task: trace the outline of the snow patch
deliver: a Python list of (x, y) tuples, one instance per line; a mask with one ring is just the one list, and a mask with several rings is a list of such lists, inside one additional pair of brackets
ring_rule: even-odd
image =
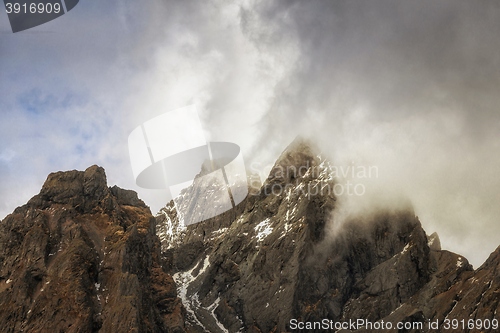
[(325, 158), (318, 166), (319, 173), (317, 179), (324, 182), (330, 182), (334, 180), (334, 174), (332, 166)]
[(206, 256), (206, 257), (203, 262), (203, 266), (199, 271), (197, 275), (198, 276), (204, 273), (209, 266), (210, 264), (209, 260), (209, 256)]
[(291, 187), (288, 191), (286, 198), (287, 201), (290, 202), (292, 190)]
[(244, 215), (241, 215), (236, 221), (236, 223), (240, 223), (244, 221), (245, 218)]
[(188, 271), (175, 273), (173, 276), (174, 281), (178, 287), (177, 290), (183, 304), (191, 318), (196, 321), (199, 326), (204, 328), (203, 324), (199, 320), (196, 315), (195, 309), (201, 306), (196, 293), (192, 298), (188, 297), (188, 289), (191, 284), (195, 281), (198, 276), (205, 272), (209, 265), (209, 256), (206, 256), (203, 262), (203, 266), (199, 270), (198, 274), (192, 275), (195, 270), (201, 263), (201, 262), (193, 266), (193, 268)]
[(270, 225), (270, 220), (268, 217), (267, 219), (259, 223), (254, 229), (257, 234), (256, 237), (258, 242), (262, 242), (268, 235), (272, 233), (273, 229)]
[(445, 318), (446, 320), (448, 317), (453, 311), (457, 305), (459, 303), (455, 300), (453, 301), (454, 303), (452, 309), (449, 311)]
[[(186, 228), (183, 224), (178, 221), (174, 222), (172, 220), (167, 212), (172, 212), (175, 208), (167, 206), (167, 207), (162, 208), (160, 212), (157, 216), (163, 215), (165, 219), (157, 228), (157, 235), (160, 239), (162, 245), (162, 249), (165, 250), (172, 248), (179, 242), (182, 235)], [(163, 248), (165, 243), (168, 247)]]
[(215, 313), (215, 309), (219, 306), (220, 300), (220, 295), (214, 302), (214, 303), (207, 308), (211, 313), (217, 325), (223, 332), (228, 333), (230, 332), (225, 328), (223, 324), (219, 322)]
[(279, 238), (280, 239), (287, 235), (290, 230), (291, 230), (292, 226), (287, 222), (283, 225), (283, 229), (284, 229), (282, 233)]
[(225, 228), (223, 228), (216, 230), (212, 232), (212, 237), (209, 239), (212, 240), (216, 239), (222, 236), (228, 229), (226, 226)]
[(296, 217), (297, 209), (297, 205), (296, 203), (290, 211), (290, 208), (287, 209), (286, 218), (287, 222), (288, 222)]
[(401, 308), (402, 308), (404, 304), (400, 304), (397, 308), (390, 313), (390, 315), (391, 315), (397, 311)]

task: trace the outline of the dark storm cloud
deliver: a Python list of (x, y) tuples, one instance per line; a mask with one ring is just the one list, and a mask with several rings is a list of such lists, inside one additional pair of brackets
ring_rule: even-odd
[[(274, 28), (274, 36), (296, 34), (300, 51), (300, 59), (295, 68), (277, 88), (273, 112), (281, 110), (285, 115), (282, 120), (293, 122), (304, 116), (304, 110), (310, 108), (322, 110), (331, 114), (333, 120), (347, 108), (362, 103), (369, 105), (371, 121), (383, 121), (405, 117), (413, 113), (424, 114), (441, 105), (454, 107), (454, 111), (464, 115), (469, 124), (466, 134), (482, 134), (484, 130), (498, 124), (499, 115), (500, 57), (500, 40), (496, 37), (500, 28), (500, 3), (488, 1), (471, 2), (467, 1), (283, 1), (260, 4), (261, 19)], [(283, 20), (286, 16), (286, 24), (279, 25)], [(289, 112), (294, 112), (294, 117), (290, 117)]]
[(500, 230), (498, 202), (500, 181), (496, 171), (500, 165), (499, 150), (500, 112), (500, 39), (496, 36), (500, 28), (500, 3), (489, 1), (286, 1), (260, 2), (251, 10), (242, 10), (242, 30), (261, 52), (272, 52), (285, 60), (287, 54), (278, 52), (281, 46), (296, 45), (299, 54), (275, 88), (271, 102), (260, 123), (263, 132), (252, 154), (260, 153), (263, 147), (270, 147), (273, 156), (298, 134), (312, 137), (338, 161), (355, 159), (378, 165), (383, 176), (376, 190), (390, 192), (395, 189), (411, 198), (428, 229), (435, 229), (444, 234), (444, 244), (454, 250), (467, 252), (476, 265), (500, 243), (497, 235)]

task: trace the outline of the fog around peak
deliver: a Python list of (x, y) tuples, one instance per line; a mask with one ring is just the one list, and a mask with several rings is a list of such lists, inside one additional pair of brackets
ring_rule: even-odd
[(125, 3), (113, 0), (105, 3), (82, 3), (67, 15), (25, 33), (11, 34), (6, 20), (0, 21), (1, 120), (0, 130), (0, 219), (38, 192), (48, 173), (57, 170), (85, 169), (96, 163), (106, 168), (109, 183), (136, 190), (155, 213), (170, 199), (163, 192), (141, 189), (135, 185), (128, 156), (127, 137), (134, 128), (159, 114), (193, 103), (198, 103), (207, 140), (234, 142), (240, 146), (248, 168), (272, 166), (283, 150), (299, 135), (313, 140), (323, 155), (338, 167), (377, 167), (377, 177), (353, 177), (366, 187), (366, 196), (351, 199), (367, 206), (375, 197), (388, 204), (400, 197), (409, 198), (427, 233), (438, 232), (443, 248), (464, 254), (476, 267), (500, 244), (499, 165), (500, 87), (500, 3), (482, 0), (404, 1), (389, 0), (361, 1), (209, 1), (201, 3), (170, 1), (147, 3)]

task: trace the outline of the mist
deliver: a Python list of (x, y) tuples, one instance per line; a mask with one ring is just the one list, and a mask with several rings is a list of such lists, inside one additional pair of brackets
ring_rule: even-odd
[(155, 214), (169, 199), (165, 192), (142, 189), (135, 185), (128, 155), (127, 136), (137, 126), (159, 114), (193, 103), (198, 104), (207, 140), (234, 142), (240, 146), (247, 165), (269, 166), (298, 134), (311, 139), (335, 166), (377, 167), (377, 176), (354, 180), (366, 187), (366, 195), (353, 199), (353, 205), (390, 205), (402, 198), (409, 198), (428, 235), (437, 230), (443, 248), (463, 254), (477, 267), (500, 243), (499, 167), (500, 87), (500, 3), (488, 1), (274, 1), (249, 1), (231, 2), (222, 0), (199, 3), (168, 1), (139, 4), (112, 1), (105, 3), (83, 3), (62, 18), (37, 28), (46, 34), (0, 35), (1, 106), (2, 110), (0, 161), (0, 219), (38, 192), (48, 172), (84, 168), (95, 163), (106, 168), (109, 183), (136, 190)]
[[(280, 42), (289, 48), (296, 47), (296, 53), (291, 53), (294, 62), (274, 90), (274, 94), (260, 123), (262, 131), (254, 150), (255, 155), (264, 156), (263, 147), (283, 145), (297, 135), (309, 136), (335, 165), (377, 166), (379, 172), (377, 177), (357, 180), (365, 185), (367, 193), (363, 198), (349, 197), (352, 206), (390, 206), (404, 198), (409, 199), (428, 234), (437, 231), (441, 238), (443, 248), (463, 254), (477, 267), (500, 243), (499, 179), (497, 175), (500, 166), (499, 147), (500, 103), (497, 91), (500, 75), (500, 42), (493, 36), (500, 26), (500, 5), (486, 2), (408, 2), (402, 1), (348, 2), (285, 2), (261, 5), (259, 18), (265, 22), (258, 25), (270, 26), (267, 37), (258, 39), (278, 41), (271, 48), (272, 53)], [(271, 155), (277, 156), (278, 147)]]

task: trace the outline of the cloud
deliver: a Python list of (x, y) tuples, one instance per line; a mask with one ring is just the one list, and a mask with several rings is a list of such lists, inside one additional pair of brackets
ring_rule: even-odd
[(135, 185), (128, 157), (127, 136), (136, 126), (162, 113), (195, 102), (203, 108), (201, 115), (208, 139), (239, 143), (248, 164), (257, 161), (262, 165), (270, 164), (296, 135), (312, 136), (335, 164), (377, 165), (380, 177), (364, 182), (372, 192), (402, 193), (410, 198), (427, 231), (439, 231), (443, 247), (465, 254), (476, 266), (499, 244), (498, 204), (500, 179), (496, 173), (499, 163), (500, 95), (496, 92), (500, 78), (500, 40), (495, 36), (500, 27), (500, 3), (488, 1), (348, 1), (226, 1), (205, 2), (170, 1), (138, 4), (115, 1), (83, 3), (66, 15), (25, 33), (0, 35), (0, 89), (1, 93), (0, 154), (14, 153), (8, 162), (0, 157), (0, 219), (37, 192), (50, 171), (85, 168), (96, 163), (106, 167), (109, 183), (135, 189), (155, 213), (168, 198), (165, 193), (140, 189)]
[(497, 190), (500, 183), (495, 171), (500, 164), (498, 155), (500, 115), (498, 111), (499, 99), (496, 89), (499, 80), (500, 44), (493, 33), (500, 28), (500, 5), (488, 2), (445, 1), (435, 2), (378, 1), (294, 2), (283, 1), (260, 5), (259, 16), (270, 25), (280, 21), (284, 14), (287, 18), (274, 35), (294, 36), (300, 51), (299, 60), (275, 88), (274, 100), (263, 119), (266, 129), (261, 138), (261, 144), (274, 141), (276, 146), (284, 144), (278, 138), (290, 139), (299, 133), (314, 137), (335, 163), (346, 164), (352, 162), (379, 166), (381, 177), (369, 183), (373, 192), (392, 192), (410, 196), (425, 227), (442, 235), (444, 247), (464, 253), (477, 265), (498, 245), (500, 209), (493, 203), (500, 198)]

